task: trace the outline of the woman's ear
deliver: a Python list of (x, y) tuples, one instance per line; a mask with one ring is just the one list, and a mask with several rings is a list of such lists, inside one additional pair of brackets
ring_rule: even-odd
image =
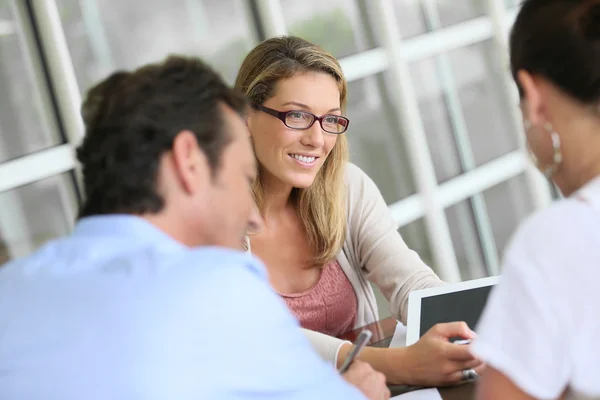
[(255, 109), (251, 108), (247, 112), (245, 120), (248, 131), (248, 135), (251, 139), (252, 135), (252, 127), (253, 127), (257, 112)]
[(519, 70), (517, 73), (517, 80), (522, 90), (525, 107), (523, 107), (523, 117), (532, 125), (540, 125), (546, 122), (543, 99), (540, 85), (538, 80), (528, 72), (524, 70)]

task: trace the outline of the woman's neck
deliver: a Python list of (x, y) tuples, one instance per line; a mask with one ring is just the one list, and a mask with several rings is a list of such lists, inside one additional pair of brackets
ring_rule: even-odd
[(282, 215), (290, 206), (291, 195), (293, 187), (290, 185), (283, 182), (270, 174), (265, 174), (261, 180), (262, 181), (263, 197), (263, 217), (265, 221)]
[(576, 170), (570, 172), (568, 181), (566, 178), (561, 181), (558, 177), (556, 181), (563, 194), (568, 197), (583, 187), (591, 181), (599, 176), (600, 176), (600, 162), (596, 162), (594, 163), (589, 163)]
[(565, 140), (564, 156), (563, 161), (554, 179), (564, 196), (569, 196), (580, 189), (592, 180), (600, 175), (600, 124), (587, 121), (583, 121), (578, 124), (578, 129), (571, 132), (578, 132)]

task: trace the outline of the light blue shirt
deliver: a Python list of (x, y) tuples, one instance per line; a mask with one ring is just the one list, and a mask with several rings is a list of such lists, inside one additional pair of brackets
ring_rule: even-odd
[(12, 261), (0, 269), (0, 400), (23, 399), (170, 399), (363, 399), (361, 394), (342, 380), (335, 370), (316, 355), (283, 302), (269, 286), (264, 266), (256, 259), (245, 253), (215, 248), (188, 249), (142, 219), (132, 216), (117, 215), (86, 218), (80, 221), (71, 236), (51, 242), (27, 258)]

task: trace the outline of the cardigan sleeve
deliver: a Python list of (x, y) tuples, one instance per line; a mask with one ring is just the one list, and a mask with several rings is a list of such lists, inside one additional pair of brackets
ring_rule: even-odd
[(409, 249), (399, 233), (395, 222), (379, 190), (373, 181), (359, 168), (352, 164), (348, 164), (346, 172), (348, 219), (348, 229), (350, 237), (352, 252), (350, 261), (355, 269), (365, 275), (366, 279), (376, 284), (389, 301), (391, 314), (397, 319), (406, 324), (409, 293), (414, 290), (443, 285), (444, 283), (421, 259), (417, 253)]
[(337, 362), (338, 354), (341, 347), (344, 343), (352, 343), (331, 336), (307, 329), (302, 329), (302, 330), (306, 337), (310, 342), (312, 346), (322, 359), (331, 364), (335, 369)]

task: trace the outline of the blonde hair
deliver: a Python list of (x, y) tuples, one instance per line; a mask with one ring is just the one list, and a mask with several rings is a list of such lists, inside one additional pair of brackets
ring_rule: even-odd
[[(251, 104), (262, 104), (273, 96), (277, 83), (300, 73), (318, 72), (327, 74), (334, 78), (338, 85), (342, 112), (346, 110), (347, 84), (339, 62), (331, 55), (318, 46), (297, 37), (289, 36), (282, 36), (263, 41), (248, 54), (241, 66), (235, 84), (236, 89), (241, 90), (246, 96)], [(348, 146), (345, 134), (341, 134), (311, 186), (305, 189), (293, 188), (291, 196), (306, 230), (309, 242), (315, 254), (313, 261), (315, 266), (320, 266), (334, 259), (341, 249), (345, 238), (346, 222), (346, 204), (344, 180), (344, 172), (348, 157)], [(255, 201), (260, 212), (264, 212), (264, 189), (259, 175), (253, 187)]]

